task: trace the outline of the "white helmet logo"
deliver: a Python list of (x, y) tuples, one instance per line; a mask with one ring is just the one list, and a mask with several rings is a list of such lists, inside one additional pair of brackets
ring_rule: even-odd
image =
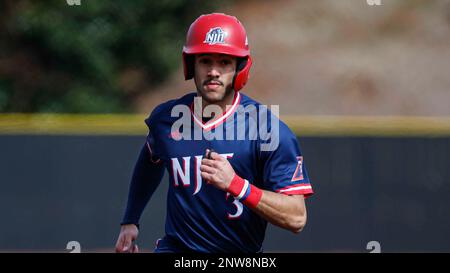
[(215, 27), (217, 28), (211, 28), (206, 35), (204, 43), (211, 44), (209, 45), (224, 43), (226, 42), (224, 40), (227, 33), (223, 31), (220, 27)]

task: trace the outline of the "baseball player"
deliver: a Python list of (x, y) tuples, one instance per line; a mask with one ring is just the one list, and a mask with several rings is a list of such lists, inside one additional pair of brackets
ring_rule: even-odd
[[(262, 105), (240, 92), (248, 80), (252, 63), (245, 29), (236, 17), (218, 13), (199, 16), (190, 26), (182, 53), (185, 79), (194, 79), (197, 91), (158, 105), (146, 120), (149, 132), (134, 169), (129, 190), (128, 201), (116, 246), (116, 252), (137, 252), (139, 248), (133, 243), (138, 235), (140, 217), (146, 205), (162, 179), (164, 171), (168, 170), (170, 186), (167, 195), (167, 208), (165, 236), (157, 241), (154, 252), (160, 253), (164, 252), (241, 253), (261, 253), (267, 222), (296, 233), (300, 232), (306, 223), (305, 199), (313, 193), (297, 139), (288, 127), (269, 111), (266, 119), (260, 119), (255, 127), (250, 125), (263, 111)], [(181, 115), (174, 115), (174, 109), (189, 109), (181, 130), (176, 125)], [(203, 114), (209, 106), (216, 106), (220, 111), (213, 111), (214, 116)], [(270, 138), (258, 136), (262, 127), (271, 133)], [(243, 110), (252, 109), (249, 113), (242, 115)], [(237, 137), (239, 129), (245, 137)], [(201, 131), (201, 138), (193, 136)], [(274, 138), (279, 141), (270, 143)]]

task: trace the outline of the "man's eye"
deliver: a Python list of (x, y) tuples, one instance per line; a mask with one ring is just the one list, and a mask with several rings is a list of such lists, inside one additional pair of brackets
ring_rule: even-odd
[(222, 60), (222, 65), (227, 65), (231, 64), (231, 61), (229, 60)]

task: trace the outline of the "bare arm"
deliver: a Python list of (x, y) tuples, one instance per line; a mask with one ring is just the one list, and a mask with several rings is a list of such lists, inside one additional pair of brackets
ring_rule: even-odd
[[(262, 196), (256, 207), (252, 207), (252, 210), (269, 222), (273, 224), (296, 233), (300, 232), (306, 224), (307, 214), (303, 195), (293, 195), (291, 196), (264, 190), (262, 190)], [(230, 163), (224, 158), (218, 154), (213, 152), (211, 155), (211, 159), (203, 159), (202, 164), (200, 168), (202, 177), (204, 179), (209, 183), (222, 190), (229, 191), (229, 187), (235, 175), (235, 173)]]
[(306, 208), (303, 195), (294, 195), (290, 196), (282, 194), (264, 190), (261, 199), (256, 208), (252, 209), (259, 215), (271, 223), (280, 227), (291, 231), (295, 233), (299, 233), (302, 230), (306, 223), (307, 217)]

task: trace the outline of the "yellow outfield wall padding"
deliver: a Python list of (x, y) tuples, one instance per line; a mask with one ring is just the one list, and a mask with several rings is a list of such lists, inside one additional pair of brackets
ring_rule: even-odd
[[(281, 119), (299, 136), (450, 136), (450, 117), (384, 116), (298, 116), (282, 115)], [(147, 128), (144, 122), (148, 115), (140, 114), (0, 114), (0, 135), (37, 135), (41, 134), (56, 135), (147, 135)]]

